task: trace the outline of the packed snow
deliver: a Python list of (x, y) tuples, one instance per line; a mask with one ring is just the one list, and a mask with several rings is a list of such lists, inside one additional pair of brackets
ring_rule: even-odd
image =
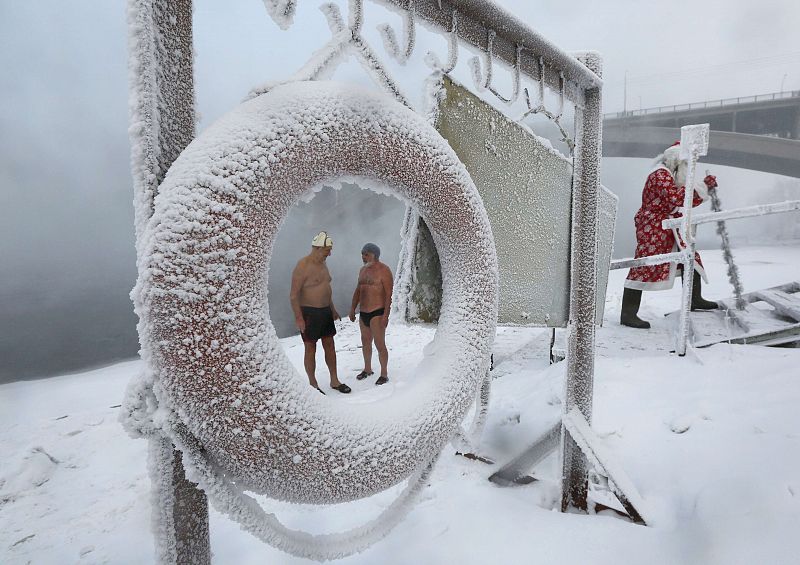
[[(797, 379), (800, 349), (718, 344), (680, 358), (669, 352), (673, 344), (665, 313), (678, 310), (681, 288), (645, 294), (640, 315), (654, 323), (650, 331), (621, 327), (618, 320), (624, 270), (611, 272), (604, 327), (598, 329), (593, 427), (605, 450), (633, 483), (650, 511), (651, 526), (636, 526), (609, 509), (592, 516), (559, 512), (558, 464), (552, 456), (532, 472), (540, 481), (524, 486), (501, 488), (487, 481), (488, 476), (552, 425), (560, 415), (565, 363), (548, 365), (549, 330), (499, 327), (492, 395), (480, 454), (498, 462), (493, 466), (454, 455), (455, 448), (446, 448), (421, 493), (420, 502), (385, 539), (343, 563), (490, 563), (615, 564), (619, 562), (657, 564), (793, 564), (800, 550), (796, 527), (800, 514), (800, 386)], [(126, 383), (143, 369), (138, 360), (85, 373), (0, 386), (0, 559), (4, 563), (151, 563), (155, 560), (145, 442), (130, 439), (117, 421)], [(338, 321), (337, 347), (340, 371), (354, 393), (329, 397), (330, 402), (356, 413), (363, 405), (377, 407), (428, 377), (413, 370), (433, 334), (433, 327), (389, 325), (390, 382), (382, 387), (353, 378), (362, 365), (357, 326)], [(376, 496), (328, 507), (259, 500), (289, 527), (317, 534), (342, 531), (369, 522), (395, 501), (402, 484)], [(783, 246), (734, 249), (745, 290), (750, 291), (799, 279), (800, 240)], [(262, 543), (211, 508), (211, 543), (215, 563), (308, 563)], [(721, 251), (703, 250), (711, 282), (703, 291), (712, 300), (731, 296)], [(280, 341), (291, 363), (302, 372), (302, 345), (298, 336)], [(597, 499), (610, 507), (615, 503), (598, 492)]]

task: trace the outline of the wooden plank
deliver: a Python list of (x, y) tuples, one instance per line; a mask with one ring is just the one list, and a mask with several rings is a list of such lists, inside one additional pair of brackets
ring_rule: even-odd
[(778, 345), (800, 341), (800, 323), (796, 323), (776, 330), (765, 332), (753, 332), (726, 339), (716, 339), (695, 343), (693, 347), (700, 348), (704, 348), (719, 343), (743, 344), (762, 345)]
[(782, 285), (771, 287), (771, 291), (772, 290), (780, 291), (788, 293), (796, 293), (800, 292), (800, 281), (795, 281), (787, 283)]
[(534, 467), (558, 447), (561, 434), (561, 421), (559, 420), (529, 447), (488, 478), (490, 481), (502, 486), (508, 486), (512, 484), (519, 484), (529, 470)]
[[(694, 336), (702, 338), (694, 342), (694, 347), (703, 348), (719, 343), (777, 345), (800, 341), (799, 324), (786, 321), (786, 316), (800, 323), (800, 282), (794, 281), (766, 289), (750, 292), (742, 295), (743, 300), (747, 303), (743, 310), (736, 309), (733, 298), (719, 300), (720, 309), (705, 312), (692, 312), (690, 317)], [(668, 313), (668, 317), (674, 317), (678, 312)]]
[(772, 289), (764, 289), (766, 290), (756, 291), (754, 295), (774, 307), (779, 314), (786, 316), (800, 322), (800, 298), (784, 292)]
[(647, 525), (645, 501), (639, 494), (633, 483), (619, 466), (594, 433), (588, 422), (577, 409), (573, 408), (564, 417), (562, 421), (566, 431), (585, 455), (597, 474), (601, 475), (608, 479), (609, 486), (633, 521), (638, 524)]

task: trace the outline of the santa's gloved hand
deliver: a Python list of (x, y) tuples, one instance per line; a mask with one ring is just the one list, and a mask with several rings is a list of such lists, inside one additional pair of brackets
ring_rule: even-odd
[(710, 189), (717, 188), (718, 184), (714, 175), (708, 175), (704, 178), (704, 182), (706, 186)]

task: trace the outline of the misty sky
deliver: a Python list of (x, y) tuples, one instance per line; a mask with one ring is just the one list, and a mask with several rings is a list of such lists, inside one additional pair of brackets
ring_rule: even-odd
[(558, 1), (497, 0), (503, 5), (565, 50), (597, 50), (604, 57), (604, 112), (622, 111), (624, 72), (628, 71), (628, 109), (638, 109), (641, 95), (642, 108), (775, 92), (779, 91), (785, 73), (784, 90), (800, 89), (800, 45), (797, 41), (797, 31), (800, 24), (800, 3), (790, 0), (729, 0), (613, 1), (599, 2), (586, 0)]
[[(135, 319), (127, 296), (135, 277), (127, 121), (126, 4), (123, 0), (0, 0), (0, 325), (0, 381), (45, 354), (65, 360), (89, 341), (113, 359), (135, 353)], [(605, 63), (604, 112), (619, 111), (623, 105), (623, 77), (628, 73), (628, 109), (661, 105), (800, 89), (800, 52), (797, 41), (800, 4), (792, 1), (620, 2), (497, 0), (501, 4), (565, 50), (595, 49), (603, 54)], [(195, 4), (196, 88), (201, 130), (241, 101), (252, 86), (284, 77), (299, 67), (329, 34), (317, 0), (300, 0), (295, 26), (283, 33), (270, 21), (261, 0), (198, 0)], [(730, 207), (756, 201), (772, 201), (797, 193), (797, 182), (765, 174), (719, 168), (729, 190), (722, 202)], [(649, 165), (646, 160), (609, 159), (603, 165), (603, 182), (622, 196), (619, 225), (629, 221)], [(421, 31), (415, 53), (406, 68), (390, 62), (389, 66), (415, 103), (419, 102), (424, 53), (432, 48), (443, 58), (447, 47), (443, 39)], [(387, 61), (374, 26), (387, 20), (400, 30), (399, 17), (367, 1), (365, 35)], [(348, 62), (333, 78), (368, 83), (356, 65)], [(467, 52), (463, 50), (456, 76), (470, 85), (466, 68)], [(630, 254), (630, 239), (618, 238), (620, 254)], [(507, 85), (508, 76), (498, 72), (498, 86)], [(20, 343), (30, 344), (30, 350), (20, 354)]]

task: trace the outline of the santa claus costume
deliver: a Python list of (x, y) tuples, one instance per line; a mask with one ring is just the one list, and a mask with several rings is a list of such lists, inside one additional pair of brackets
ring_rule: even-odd
[[(684, 204), (687, 161), (680, 159), (680, 148), (677, 143), (656, 158), (655, 166), (648, 176), (642, 194), (642, 205), (635, 217), (637, 245), (635, 257), (639, 258), (669, 253), (686, 247), (678, 229), (662, 229), (662, 220), (681, 217)], [(632, 268), (624, 284), (621, 324), (633, 327), (649, 328), (649, 323), (637, 317), (641, 298), (641, 291), (665, 290), (672, 288), (678, 268), (674, 262)], [(707, 278), (700, 256), (696, 253), (694, 287), (692, 299), (692, 310), (718, 308), (717, 303), (704, 300), (700, 294), (700, 278), (707, 282)], [(692, 206), (697, 206), (709, 198), (708, 190), (717, 187), (716, 178), (710, 175), (701, 183), (695, 183)]]

